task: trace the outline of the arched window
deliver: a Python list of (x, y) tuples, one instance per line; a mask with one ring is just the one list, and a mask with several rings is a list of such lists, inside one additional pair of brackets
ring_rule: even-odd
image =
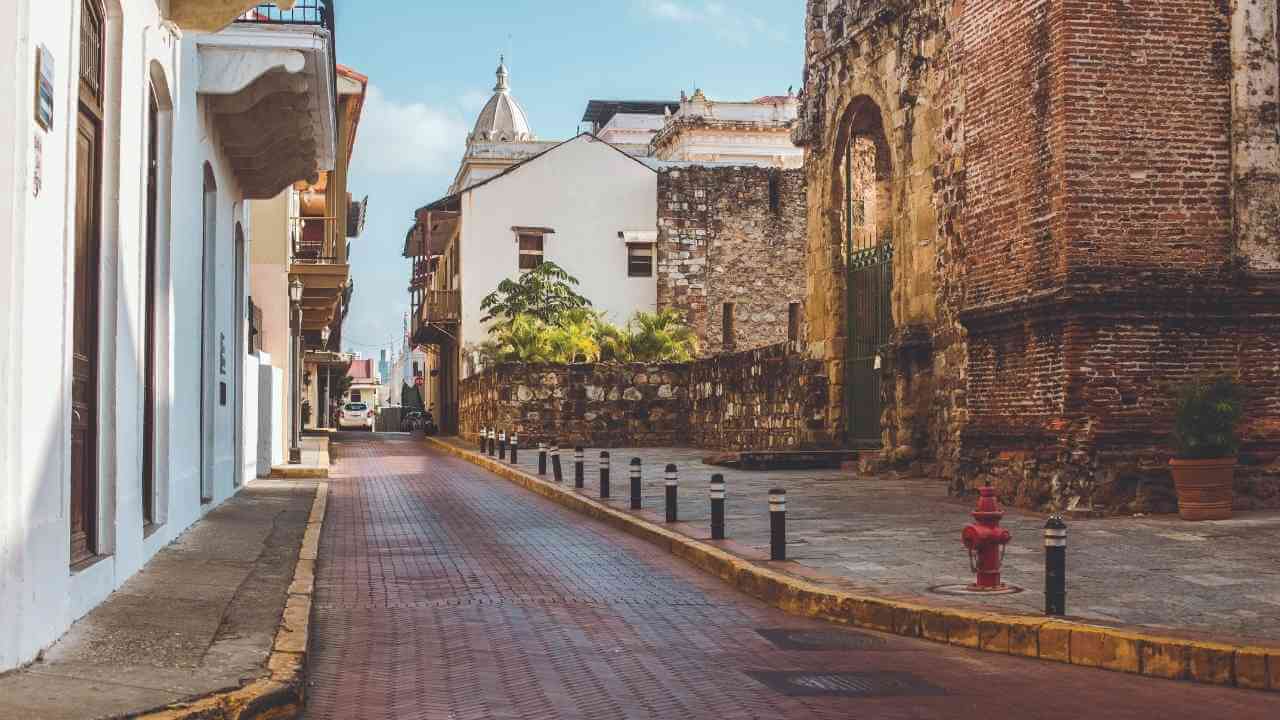
[(892, 327), (893, 244), (891, 214), (891, 167), (889, 151), (878, 105), (866, 98), (859, 98), (848, 108), (841, 128), (832, 200), (836, 203), (841, 221), (840, 236), (845, 267), (845, 297), (844, 310), (847, 343), (845, 349), (845, 429), (847, 442), (856, 447), (879, 447), (881, 435), (880, 419), (884, 402), (881, 384)]
[(161, 506), (162, 488), (167, 448), (161, 448), (160, 425), (166, 414), (167, 389), (169, 313), (169, 255), (168, 238), (170, 153), (172, 100), (163, 69), (153, 60), (147, 102), (147, 148), (143, 336), (144, 385), (142, 491), (141, 496), (144, 526), (153, 526), (164, 522), (165, 512)]
[(213, 473), (215, 386), (214, 369), (217, 365), (214, 361), (217, 305), (216, 300), (217, 232), (218, 191), (217, 182), (212, 166), (207, 161), (203, 167), (202, 238), (201, 285), (202, 289), (200, 375), (201, 390), (200, 401), (201, 439), (200, 462), (200, 490), (202, 504), (213, 501)]

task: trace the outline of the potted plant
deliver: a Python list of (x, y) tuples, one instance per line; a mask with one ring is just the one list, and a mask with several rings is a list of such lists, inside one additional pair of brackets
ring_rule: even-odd
[(1243, 412), (1242, 392), (1237, 382), (1229, 376), (1217, 376), (1199, 379), (1180, 388), (1177, 394), (1174, 438), (1177, 446), (1177, 456), (1169, 461), (1178, 499), (1180, 516), (1186, 521), (1229, 519), (1232, 513), (1234, 471), (1239, 443), (1237, 428)]

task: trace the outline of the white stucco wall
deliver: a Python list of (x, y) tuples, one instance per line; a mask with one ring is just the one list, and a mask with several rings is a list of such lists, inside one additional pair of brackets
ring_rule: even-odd
[(578, 290), (613, 322), (624, 323), (638, 310), (652, 311), (656, 306), (656, 277), (632, 278), (627, 277), (627, 247), (617, 234), (624, 230), (656, 231), (657, 173), (606, 144), (584, 134), (510, 173), (462, 195), (461, 275), (463, 322), (461, 340), (463, 345), (485, 341), (487, 331), (481, 320), (480, 301), (504, 279), (518, 277), (518, 245), (512, 226), (553, 228), (556, 234), (545, 237), (544, 258), (559, 265), (581, 281)]
[[(0, 85), (0, 323), (0, 382), (4, 383), (3, 421), (0, 425), (0, 603), (5, 631), (0, 633), (0, 672), (31, 660), (203, 514), (236, 492), (236, 438), (254, 440), (243, 417), (236, 417), (235, 338), (245, 325), (236, 316), (233, 231), (244, 215), (239, 190), (221, 152), (216, 132), (205, 125), (196, 95), (196, 35), (179, 38), (162, 26), (156, 0), (110, 0), (103, 168), (99, 386), (98, 562), (74, 573), (69, 566), (71, 320), (73, 315), (74, 184), (79, 0), (9, 0), (0, 27), (0, 57), (9, 62)], [(158, 283), (163, 318), (158, 328), (157, 530), (144, 537), (142, 510), (143, 339), (146, 184), (147, 91), (153, 73), (164, 78), (175, 103), (162, 125), (170, 127), (162, 153)], [(225, 375), (217, 347), (209, 348), (206, 366), (212, 379), (214, 502), (201, 505), (198, 459), (200, 438), (201, 214), (203, 164), (210, 161), (218, 181), (215, 337), (227, 337)], [(56, 59), (54, 126), (48, 133), (38, 128), (32, 117), (35, 48), (43, 43)], [(42, 188), (37, 198), (32, 187), (37, 136), (42, 144)], [(216, 404), (218, 382), (228, 382), (228, 405)], [(246, 359), (244, 377), (257, 379), (253, 363)], [(247, 414), (254, 402), (247, 397), (242, 407)]]

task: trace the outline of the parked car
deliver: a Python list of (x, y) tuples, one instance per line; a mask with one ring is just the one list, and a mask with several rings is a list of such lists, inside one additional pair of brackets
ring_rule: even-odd
[(423, 431), (426, 435), (434, 435), (438, 430), (434, 417), (430, 411), (412, 411), (404, 415), (401, 421), (401, 432), (411, 432), (419, 430)]
[(365, 402), (350, 402), (343, 405), (339, 413), (338, 424), (340, 429), (353, 428), (363, 428), (370, 431), (374, 430), (376, 412)]

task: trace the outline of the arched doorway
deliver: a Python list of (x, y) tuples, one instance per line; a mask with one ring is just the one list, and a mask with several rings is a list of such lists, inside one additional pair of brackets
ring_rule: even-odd
[(851, 447), (878, 448), (882, 445), (881, 417), (885, 403), (883, 381), (893, 324), (891, 304), (894, 254), (891, 213), (891, 161), (879, 107), (868, 98), (859, 98), (849, 106), (841, 127), (832, 194), (840, 219), (839, 235), (844, 263), (845, 288), (843, 309), (845, 322), (844, 373), (844, 438)]
[(214, 416), (216, 403), (214, 375), (216, 346), (214, 335), (217, 327), (216, 280), (217, 254), (217, 182), (211, 165), (206, 161), (204, 168), (202, 214), (202, 257), (201, 278), (202, 290), (201, 321), (202, 325), (200, 363), (201, 404), (200, 411), (200, 495), (202, 504), (213, 501)]

